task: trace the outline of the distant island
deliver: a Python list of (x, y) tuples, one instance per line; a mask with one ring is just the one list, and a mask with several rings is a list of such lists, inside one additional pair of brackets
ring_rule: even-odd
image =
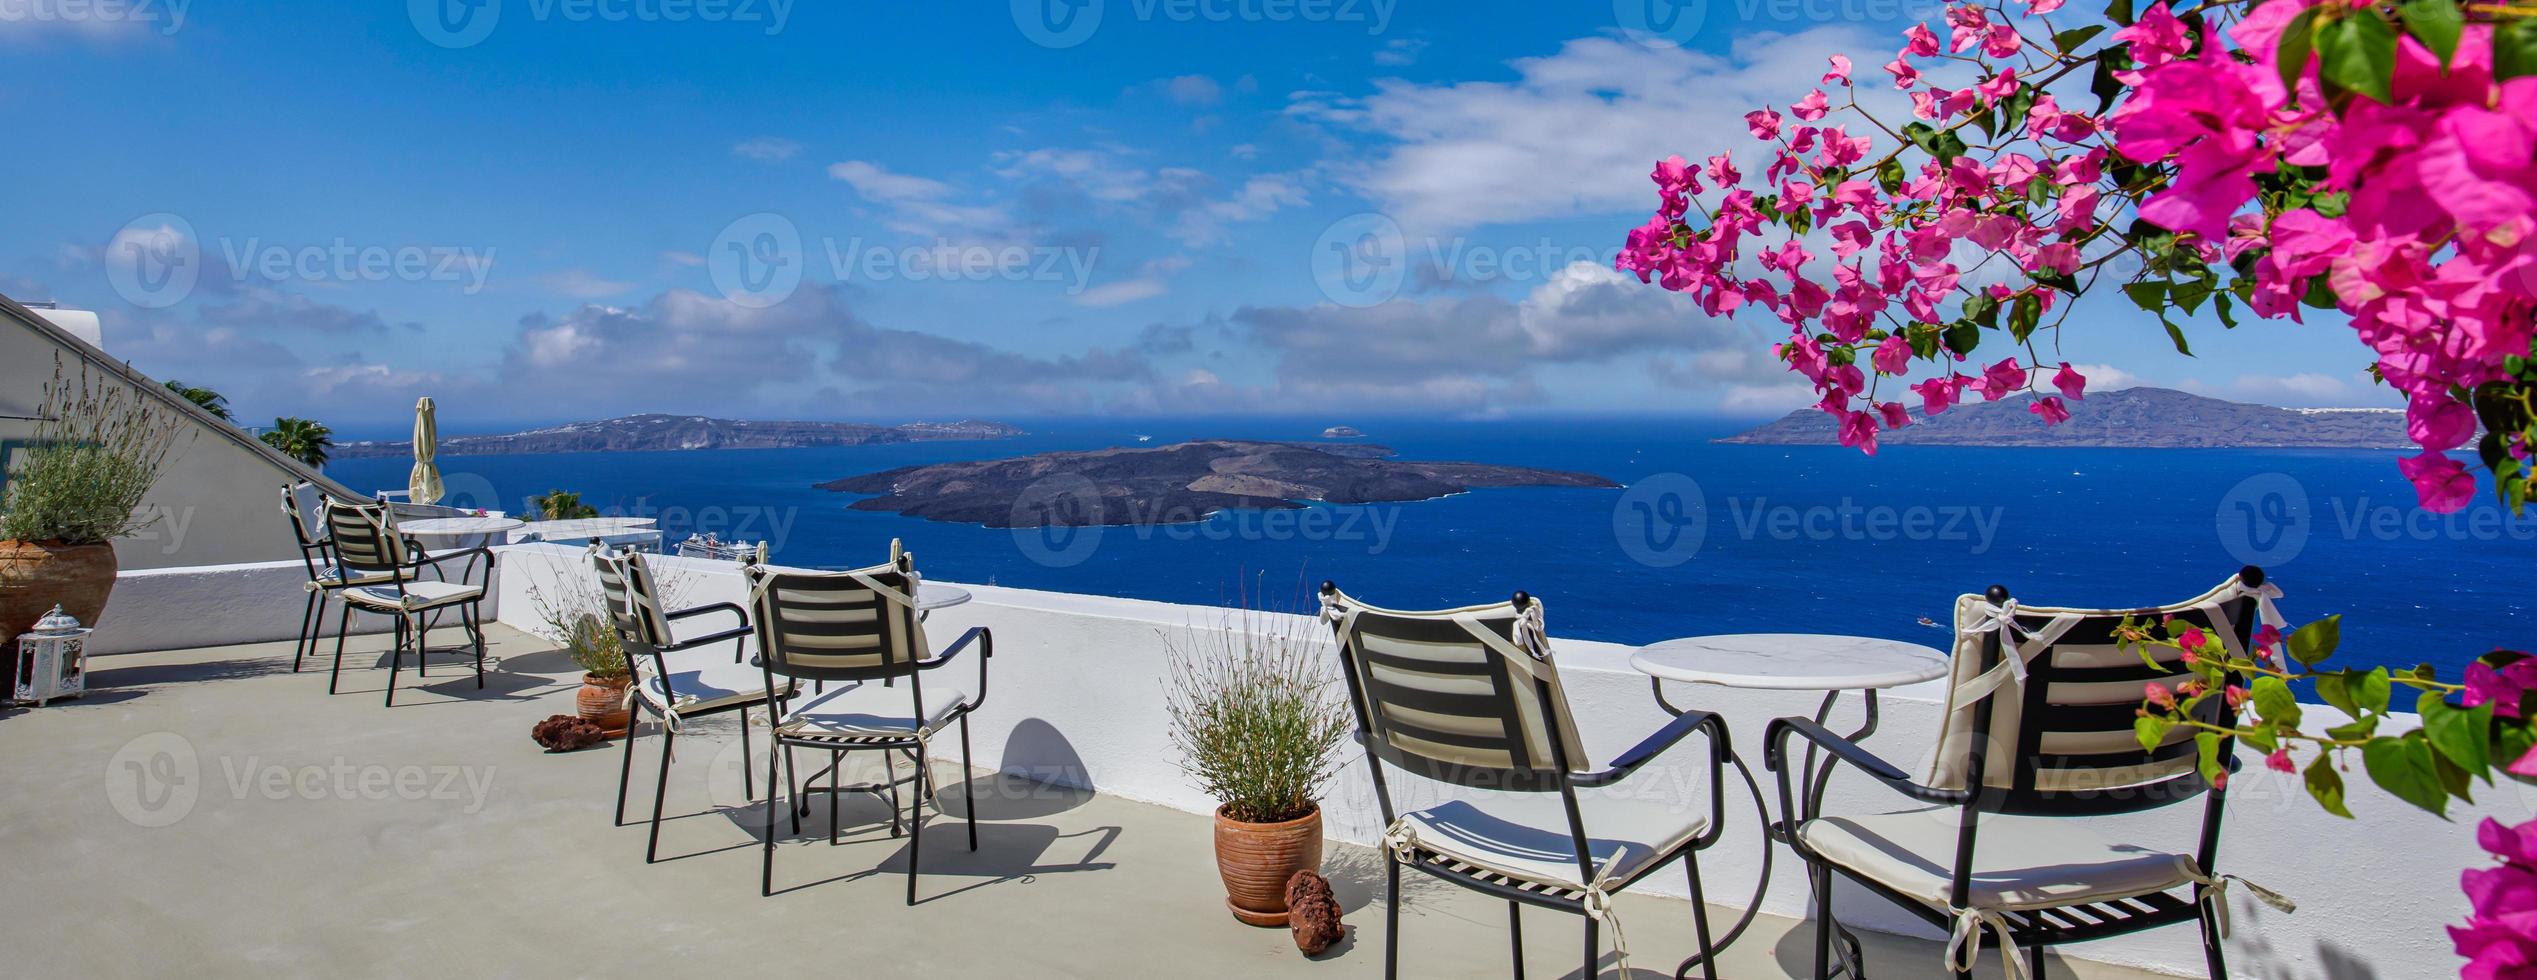
[(1326, 428), (1322, 433), (1321, 438), (1328, 439), (1362, 438), (1365, 434), (1355, 427), (1347, 425), (1337, 425)]
[(1194, 522), (1226, 509), (1283, 510), (1301, 508), (1306, 501), (1352, 504), (1425, 500), (1480, 488), (1530, 486), (1617, 488), (1619, 484), (1593, 474), (1473, 463), (1398, 461), (1390, 448), (1371, 445), (1323, 446), (1293, 443), (1211, 440), (1144, 448), (1049, 453), (1006, 459), (912, 466), (818, 484), (820, 490), (878, 495), (853, 502), (852, 509), (898, 513), (936, 521), (1010, 527), (1172, 524)]
[[(439, 455), (460, 456), (588, 452), (636, 452), (720, 449), (810, 448), (932, 441), (1002, 439), (1024, 434), (1022, 429), (996, 422), (968, 420), (948, 423), (921, 422), (892, 426), (843, 422), (737, 420), (655, 414), (644, 414), (597, 421), (583, 421), (507, 434), (444, 436), (436, 444)], [(407, 456), (413, 451), (409, 441), (361, 441), (336, 445), (333, 455), (339, 458)]]
[[(2049, 428), (2027, 409), (2034, 395), (2019, 395), (1996, 402), (1960, 404), (1933, 418), (1913, 409), (1913, 425), (1879, 433), (1879, 444), (2019, 447), (2192, 448), (2408, 448), (2403, 413), (2394, 409), (2291, 409), (2227, 401), (2164, 388), (2143, 387), (2089, 393), (2083, 401), (2067, 402), (2072, 418)], [(1838, 445), (1835, 418), (1811, 406), (1743, 433), (1717, 440), (1723, 443), (1779, 445)]]

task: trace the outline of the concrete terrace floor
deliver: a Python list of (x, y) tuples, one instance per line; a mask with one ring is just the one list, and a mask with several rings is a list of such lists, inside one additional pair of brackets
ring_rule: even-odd
[[(926, 837), (919, 906), (902, 906), (907, 842), (888, 837), (884, 806), (866, 797), (844, 807), (847, 843), (825, 847), (826, 805), (816, 803), (803, 835), (779, 834), (776, 898), (758, 896), (760, 809), (741, 791), (737, 731), (730, 715), (691, 726), (672, 771), (661, 864), (643, 864), (644, 825), (609, 825), (620, 750), (545, 755), (526, 735), (534, 721), (571, 710), (578, 675), (551, 645), (498, 625), (489, 630), (500, 665), (483, 691), (454, 663), (382, 708), (384, 638), (356, 639), (340, 696), (327, 697), (324, 670), (293, 675), (288, 643), (116, 656), (95, 660), (87, 699), (0, 715), (1, 944), (16, 976), (642, 976), (705, 969), (733, 975), (1378, 977), (1382, 967), (1381, 859), (1369, 848), (1332, 844), (1326, 864), (1348, 910), (1350, 937), (1315, 961), (1299, 956), (1285, 931), (1245, 928), (1223, 911), (1206, 818), (1166, 808), (991, 776), (980, 777), (980, 851), (967, 852), (959, 820), (937, 817)], [(1405, 878), (1403, 976), (1509, 976), (1503, 904), (1415, 875)], [(1666, 977), (1694, 943), (1681, 901), (1625, 896), (1620, 907), (1634, 977)], [(1738, 980), (1805, 975), (1812, 927), (1768, 915), (1726, 957), (1721, 975)], [(1582, 952), (1579, 918), (1528, 909), (1525, 934), (1531, 976), (1576, 976)], [(1878, 978), (1941, 977), (1935, 944), (1867, 934), (1869, 973)], [(2148, 974), (2079, 961), (2055, 961), (2053, 977), (2135, 978)], [(647, 737), (638, 750), (633, 810), (647, 804), (656, 744)], [(1619, 976), (1607, 943), (1601, 975)]]

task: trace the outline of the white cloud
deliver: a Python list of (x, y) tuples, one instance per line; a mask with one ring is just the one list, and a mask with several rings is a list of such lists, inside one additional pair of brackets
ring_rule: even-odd
[(634, 283), (607, 279), (589, 270), (581, 268), (570, 268), (542, 275), (539, 281), (549, 290), (559, 295), (576, 300), (594, 300), (620, 295), (636, 287)]
[(736, 144), (730, 150), (735, 157), (761, 162), (779, 162), (792, 159), (800, 154), (804, 149), (802, 145), (792, 140), (779, 137), (766, 136), (749, 139)]
[(2191, 380), (2179, 386), (2185, 390), (2206, 396), (2292, 407), (2383, 407), (2402, 402), (2384, 389), (2368, 384), (2365, 374), (2350, 379), (2318, 372), (2303, 372), (2286, 375), (2242, 374), (2220, 385)]
[[(1379, 81), (1373, 94), (1352, 98), (1306, 91), (1290, 97), (1290, 116), (1373, 134), (1384, 142), (1373, 157), (1345, 168), (1336, 176), (1415, 232), (1451, 230), (1488, 224), (1652, 210), (1655, 198), (1646, 176), (1655, 160), (1677, 153), (1696, 159), (1729, 146), (1749, 147), (1741, 114), (1763, 104), (1786, 105), (1814, 87), (1830, 53), (1892, 50), (1894, 43), (1857, 26), (1838, 24), (1791, 35), (1747, 34), (1726, 56), (1605, 37), (1572, 39), (1553, 55), (1515, 60), (1513, 82), (1471, 81), (1425, 85), (1396, 80)], [(1863, 63), (1862, 97), (1872, 102), (1892, 95)]]
[(2112, 365), (2099, 363), (2072, 364), (2073, 369), (2087, 379), (2088, 392), (2109, 391), (2145, 386), (2148, 382), (2136, 374)]
[(1216, 105), (1222, 101), (1224, 94), (1223, 86), (1208, 76), (1192, 74), (1170, 78), (1160, 83), (1166, 96), (1176, 104), (1192, 107), (1204, 107)]
[(1161, 295), (1168, 289), (1162, 281), (1152, 278), (1138, 278), (1093, 286), (1074, 296), (1074, 302), (1080, 306), (1102, 308), (1120, 305)]
[(892, 227), (912, 234), (933, 235), (960, 229), (985, 229), (1005, 225), (1007, 218), (1003, 209), (989, 205), (956, 203), (965, 196), (950, 184), (930, 178), (893, 172), (882, 166), (868, 161), (853, 160), (832, 164), (828, 169), (829, 176), (847, 184), (866, 200), (893, 210)]
[(1373, 59), (1376, 64), (1393, 67), (1407, 66), (1415, 63), (1431, 42), (1419, 39), (1398, 38), (1388, 41), (1384, 47), (1376, 52)]

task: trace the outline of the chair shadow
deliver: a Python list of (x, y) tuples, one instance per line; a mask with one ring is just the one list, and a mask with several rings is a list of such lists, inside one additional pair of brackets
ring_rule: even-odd
[[(1344, 914), (1353, 914), (1371, 908), (1384, 889), (1385, 869), (1384, 855), (1378, 850), (1346, 847), (1326, 850), (1320, 871), (1329, 882)], [(1405, 909), (1416, 906), (1422, 897), (1434, 897), (1464, 890), (1458, 886), (1404, 866), (1401, 878)]]
[[(1123, 828), (1105, 825), (1069, 833), (1044, 824), (985, 822), (982, 809), (975, 852), (967, 848), (968, 820), (949, 812), (928, 815), (919, 825), (926, 844), (918, 872), (918, 905), (1001, 884), (1034, 882), (1042, 875), (1113, 870), (1116, 864), (1100, 859), (1117, 841)], [(858, 793), (838, 795), (813, 794), (797, 833), (781, 810), (776, 813), (778, 895), (829, 884), (882, 876), (901, 882), (909, 867), (910, 839), (889, 834), (891, 808), (884, 798)], [(798, 867), (815, 860), (829, 838), (829, 816), (837, 818), (836, 847), (850, 850), (862, 844), (891, 843), (894, 848), (876, 864), (859, 866), (838, 875), (782, 886), (786, 865)], [(767, 839), (768, 803), (721, 811), (749, 837), (748, 848), (763, 847)], [(966, 883), (943, 889), (944, 879), (975, 879)]]

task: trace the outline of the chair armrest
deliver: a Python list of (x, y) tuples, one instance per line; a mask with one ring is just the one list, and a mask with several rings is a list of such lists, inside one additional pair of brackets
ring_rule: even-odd
[(1766, 730), (1766, 766), (1777, 774), (1780, 784), (1783, 814), (1794, 814), (1790, 784), (1791, 768), (1787, 763), (1787, 737), (1792, 731), (1896, 791), (1926, 802), (1960, 804), (1972, 799), (1967, 791), (1935, 789), (1915, 783), (1904, 772), (1863, 747), (1830, 731), (1812, 720), (1800, 717), (1782, 717), (1772, 721)]
[(688, 608), (666, 613), (665, 618), (671, 620), (677, 620), (720, 611), (731, 613), (742, 625), (748, 624), (747, 612), (735, 603), (722, 602)]
[(417, 556), (407, 567), (418, 568), (429, 565), (435, 565), (456, 559), (480, 556), (486, 560), (488, 570), (496, 564), (496, 555), (487, 547), (480, 546), (462, 550), (436, 554), (430, 553), (416, 547)]
[[(665, 613), (665, 619), (672, 621), (718, 612), (727, 612), (735, 617), (738, 625), (713, 634), (674, 643), (669, 649), (681, 650), (719, 641), (746, 637), (753, 633), (746, 610), (733, 603), (721, 602)], [(739, 663), (743, 655), (743, 646), (735, 644), (734, 663)]]
[(919, 669), (930, 670), (947, 664), (974, 642), (980, 649), (977, 687), (968, 704), (973, 709), (984, 702), (988, 681), (988, 663), (994, 653), (991, 629), (981, 626), (971, 628), (933, 657), (918, 664)]
[[(662, 652), (676, 652), (728, 640), (735, 640), (752, 636), (754, 631), (745, 624), (713, 633), (680, 640), (662, 648)], [(735, 662), (739, 661), (735, 655)]]
[(1710, 754), (1713, 767), (1722, 763), (1725, 756), (1731, 753), (1728, 733), (1724, 721), (1712, 712), (1690, 711), (1674, 718), (1664, 726), (1611, 761), (1604, 771), (1577, 776), (1572, 782), (1579, 787), (1600, 787), (1619, 781), (1696, 731), (1707, 730), (1711, 749)]

